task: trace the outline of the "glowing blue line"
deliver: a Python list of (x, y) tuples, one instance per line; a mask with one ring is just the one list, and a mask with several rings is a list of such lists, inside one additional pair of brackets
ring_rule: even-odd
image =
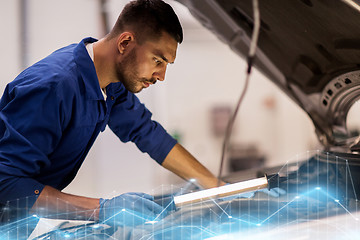
[[(259, 224), (261, 225), (270, 219), (275, 215), (285, 208), (287, 207), (298, 199), (302, 196), (307, 196), (316, 191), (320, 191), (323, 194), (329, 197), (334, 200), (336, 200), (336, 199), (327, 193), (323, 191), (322, 190), (320, 187), (316, 187), (316, 188), (300, 195), (298, 195), (293, 199), (285, 205), (283, 206), (275, 212), (259, 223), (260, 222), (255, 223), (244, 220), (239, 218), (235, 218), (235, 217), (229, 215), (217, 202), (213, 200), (213, 201), (222, 211), (222, 212), (226, 214), (229, 218), (246, 223), (251, 225), (255, 225), (259, 226)], [(348, 213), (352, 215), (343, 205), (341, 205)], [(356, 219), (355, 217), (354, 219)], [(211, 208), (210, 209), (211, 211)]]
[[(13, 229), (17, 229), (19, 224), (21, 226), (20, 222), (21, 223), (23, 223), (32, 218), (35, 218), (32, 216), (28, 216), (28, 217), (9, 223), (11, 224), (1, 226), (0, 229), (0, 234), (2, 235), (6, 235), (9, 233), (2, 233), (2, 229), (6, 229), (7, 232), (9, 232), (13, 230)], [(8, 226), (13, 226), (11, 227)]]
[(12, 224), (17, 224), (21, 222), (23, 222), (32, 218), (33, 218), (33, 216), (29, 216), (23, 219), (18, 220), (13, 222), (10, 223)]
[[(226, 209), (227, 211), (228, 207), (231, 212), (231, 208), (230, 204), (232, 203), (230, 202), (228, 203), (227, 203), (226, 207), (224, 209), (224, 213), (229, 217), (230, 216), (227, 212)], [(230, 208), (229, 207), (230, 205)], [(233, 216), (231, 216), (231, 217), (232, 217)]]
[(348, 160), (346, 160), (347, 171), (349, 172), (350, 178), (352, 185), (355, 197), (356, 200), (357, 198), (357, 196), (354, 185), (351, 173), (348, 162)]
[(221, 216), (213, 210), (210, 205), (205, 202), (206, 203), (202, 203), (209, 208), (209, 210), (219, 217)]
[(232, 216), (231, 220), (232, 219), (237, 220), (237, 221), (245, 223), (251, 225), (255, 225), (259, 223), (256, 223), (248, 221), (238, 218)]
[(109, 221), (107, 220), (111, 219), (124, 212), (126, 212), (132, 215), (141, 219), (146, 220), (144, 221), (149, 220), (133, 213), (131, 212), (133, 211), (127, 211), (124, 209), (120, 211), (107, 219), (102, 222), (104, 222)]
[(172, 199), (172, 201), (157, 215), (159, 216), (155, 216), (157, 217), (152, 221), (156, 221), (158, 219), (156, 218), (160, 218), (159, 217), (166, 209), (170, 207), (170, 206), (174, 201), (174, 199)]
[(289, 161), (287, 161), (280, 169), (277, 173), (279, 174), (283, 168), (289, 164)]
[(349, 209), (345, 208), (339, 201), (337, 203), (352, 217), (356, 220), (358, 220), (358, 218), (357, 218), (349, 211), (347, 210)]
[(96, 211), (97, 210), (99, 209), (99, 213), (100, 211), (100, 207), (99, 207), (95, 209), (94, 209), (92, 213), (87, 220), (88, 221), (92, 221), (95, 217), (94, 218)]
[[(46, 214), (41, 214), (44, 216), (37, 216), (31, 215), (26, 218), (15, 221), (10, 224), (16, 224), (17, 222), (26, 220), (32, 217), (39, 219), (42, 218), (59, 219), (58, 217), (64, 215), (62, 216), (71, 215), (75, 215), (79, 213), (80, 212), (88, 212), (86, 211), (73, 211), (69, 212), (53, 213), (49, 214), (45, 215)], [(88, 221), (92, 221), (90, 216), (90, 218), (86, 219), (70, 219), (73, 220), (79, 220)], [(91, 214), (94, 214), (96, 210), (91, 210), (94, 212)], [(67, 220), (71, 220), (69, 219), (64, 219)]]
[(209, 206), (209, 210), (218, 217), (220, 218), (222, 216), (220, 215), (211, 208)]
[(294, 199), (290, 201), (290, 202), (286, 204), (282, 207), (276, 211), (264, 220), (260, 223), (262, 224), (268, 220), (273, 216), (289, 205), (293, 202), (294, 202), (296, 198), (294, 198)]
[[(216, 202), (215, 199), (211, 199), (215, 204), (215, 205), (219, 207), (223, 212), (224, 213), (228, 216), (230, 215)], [(220, 214), (220, 216), (221, 216), (221, 215)]]
[(345, 206), (341, 204), (339, 200), (328, 194), (328, 193), (321, 190), (318, 191), (320, 191), (325, 195), (333, 200), (339, 205), (352, 217), (356, 220), (358, 220)]
[[(246, 222), (251, 224), (252, 225), (256, 224), (257, 223), (261, 220), (260, 219), (249, 214), (242, 214), (242, 215), (237, 218), (234, 218), (236, 217), (232, 216), (233, 219), (238, 219), (239, 221), (240, 217), (242, 219), (246, 218), (247, 219), (251, 218), (253, 222), (251, 222), (243, 220), (243, 222)], [(256, 222), (256, 223), (252, 223), (255, 222)]]

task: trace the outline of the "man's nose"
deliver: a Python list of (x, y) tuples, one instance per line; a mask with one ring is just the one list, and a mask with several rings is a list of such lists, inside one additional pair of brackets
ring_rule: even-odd
[(153, 74), (153, 76), (156, 80), (163, 81), (165, 80), (166, 68), (166, 67), (162, 68), (161, 70), (157, 71)]

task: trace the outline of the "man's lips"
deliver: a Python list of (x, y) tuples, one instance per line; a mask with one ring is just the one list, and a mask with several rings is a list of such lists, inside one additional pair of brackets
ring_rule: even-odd
[(143, 84), (145, 88), (150, 87), (148, 86), (152, 85), (156, 83), (156, 79), (155, 81), (148, 81), (142, 82), (145, 84)]

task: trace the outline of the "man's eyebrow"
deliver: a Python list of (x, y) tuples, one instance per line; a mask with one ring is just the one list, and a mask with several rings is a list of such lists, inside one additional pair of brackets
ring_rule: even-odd
[(159, 51), (155, 51), (154, 54), (162, 59), (166, 62), (170, 64), (173, 64), (175, 62), (169, 62), (169, 60)]

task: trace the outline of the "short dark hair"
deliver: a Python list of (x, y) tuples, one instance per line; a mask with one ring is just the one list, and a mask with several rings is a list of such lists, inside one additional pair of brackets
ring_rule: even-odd
[(111, 39), (117, 36), (122, 32), (129, 29), (134, 32), (137, 41), (141, 44), (147, 40), (156, 39), (161, 36), (161, 32), (165, 31), (179, 43), (183, 42), (183, 31), (179, 20), (176, 14), (170, 5), (161, 0), (136, 0), (128, 3), (121, 12), (113, 28), (107, 37)]

